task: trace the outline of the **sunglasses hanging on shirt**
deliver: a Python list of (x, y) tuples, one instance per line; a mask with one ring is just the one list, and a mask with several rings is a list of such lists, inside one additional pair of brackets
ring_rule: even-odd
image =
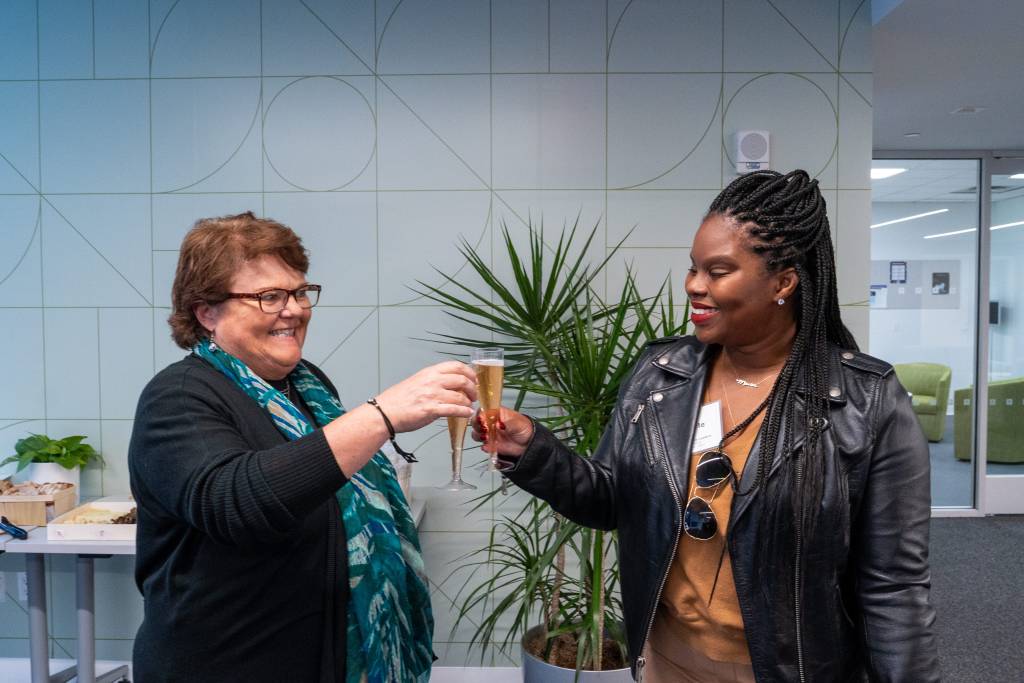
[[(736, 488), (737, 477), (730, 459), (723, 449), (726, 441), (746, 428), (767, 406), (772, 397), (770, 393), (755, 410), (745, 419), (723, 435), (717, 447), (702, 454), (697, 464), (695, 481), (683, 515), (683, 529), (686, 534), (696, 540), (705, 541), (714, 538), (718, 529), (717, 519), (711, 505), (721, 488), (721, 483), (728, 482)], [(697, 489), (712, 489), (710, 499), (698, 495)]]

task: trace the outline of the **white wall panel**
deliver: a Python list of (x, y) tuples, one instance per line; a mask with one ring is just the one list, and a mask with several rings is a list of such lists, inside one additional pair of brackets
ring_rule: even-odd
[[(166, 320), (179, 242), (195, 219), (251, 210), (294, 226), (312, 253), (310, 278), (326, 285), (304, 352), (333, 378), (346, 405), (354, 405), (426, 364), (442, 360), (441, 346), (414, 339), (456, 329), (442, 311), (409, 290), (419, 280), (441, 284), (435, 267), (470, 287), (479, 286), (455, 247), (463, 237), (504, 277), (500, 224), (522, 245), (527, 222), (545, 223), (549, 242), (578, 216), (582, 233), (597, 225), (592, 261), (636, 227), (600, 285), (616, 293), (630, 262), (649, 293), (671, 272), (680, 293), (694, 233), (709, 201), (733, 176), (729, 159), (733, 133), (740, 128), (769, 128), (775, 169), (807, 168), (824, 186), (839, 250), (839, 279), (843, 304), (863, 295), (870, 209), (866, 181), (871, 149), (871, 64), (868, 4), (857, 0), (731, 0), (727, 2), (384, 0), (339, 3), (331, 0), (152, 0), (148, 3), (11, 0), (0, 4), (0, 321), (14, 332), (0, 341), (0, 355), (9, 360), (8, 389), (0, 399), (0, 447), (30, 432), (87, 433), (109, 463), (83, 473), (83, 489), (94, 495), (128, 492), (126, 455), (136, 397), (151, 375), (186, 354), (170, 341)], [(453, 561), (482, 541), (496, 506), (465, 516), (463, 497), (434, 492), (422, 538), (431, 581), (441, 583)], [(99, 653), (127, 658), (141, 609), (128, 561), (97, 561)], [(450, 455), (441, 423), (400, 439), (420, 455), (413, 482), (427, 487), (447, 480)], [(63, 564), (52, 575), (51, 619), (56, 652), (73, 651), (73, 580)], [(466, 628), (449, 636), (455, 588), (435, 587), (436, 642), (443, 663), (463, 663), (470, 657)], [(10, 600), (0, 604), (0, 654), (27, 654), (24, 611)], [(867, 310), (853, 305), (842, 312), (859, 339), (867, 342)], [(496, 476), (466, 471), (482, 492), (496, 485)], [(514, 655), (486, 655), (487, 664), (515, 665)], [(10, 593), (15, 562), (0, 557)]]

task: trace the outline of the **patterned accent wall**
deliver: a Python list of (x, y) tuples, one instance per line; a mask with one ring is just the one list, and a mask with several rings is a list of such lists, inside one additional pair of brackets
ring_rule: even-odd
[[(83, 474), (87, 496), (127, 493), (126, 450), (138, 393), (154, 373), (183, 355), (170, 341), (166, 321), (171, 281), (181, 238), (196, 218), (252, 210), (294, 226), (312, 252), (310, 280), (325, 285), (305, 349), (353, 405), (441, 356), (439, 347), (415, 339), (454, 328), (444, 313), (409, 289), (417, 281), (440, 282), (435, 269), (471, 280), (454, 246), (459, 237), (495, 255), (502, 223), (520, 240), (528, 221), (544, 221), (549, 233), (576, 219), (599, 232), (596, 256), (626, 238), (602, 285), (615, 292), (629, 264), (650, 289), (671, 272), (680, 291), (692, 238), (709, 200), (733, 177), (732, 135), (747, 128), (771, 131), (773, 169), (805, 168), (819, 179), (828, 203), (838, 253), (840, 301), (851, 305), (867, 297), (871, 101), (870, 7), (866, 0), (375, 0), (5, 0), (0, 6), (0, 318), (7, 332), (0, 341), (0, 356), (7, 360), (0, 402), (0, 455), (27, 433), (86, 434), (108, 462)], [(451, 599), (467, 579), (456, 558), (485, 540), (490, 518), (515, 502), (469, 514), (465, 496), (431, 491), (421, 536), (434, 591), (437, 650), (444, 663), (465, 662), (471, 628), (451, 632)], [(142, 610), (127, 558), (97, 562), (99, 656), (127, 660)], [(75, 652), (72, 560), (51, 560), (51, 625), (55, 655)], [(27, 656), (27, 610), (14, 588), (22, 560), (0, 557), (7, 588), (0, 605), (0, 655)], [(442, 424), (402, 438), (421, 456), (412, 484), (429, 488), (445, 481), (448, 465)], [(867, 309), (846, 305), (843, 315), (862, 341), (867, 339)], [(491, 475), (468, 472), (484, 489), (496, 484)], [(512, 665), (514, 656), (486, 657), (485, 663)]]

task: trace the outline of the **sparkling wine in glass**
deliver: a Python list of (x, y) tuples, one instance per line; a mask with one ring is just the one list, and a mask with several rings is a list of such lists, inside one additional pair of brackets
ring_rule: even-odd
[(478, 487), (464, 481), (461, 474), (462, 464), (463, 443), (468, 423), (468, 417), (448, 417), (447, 421), (451, 445), (452, 467), (452, 477), (449, 482), (437, 488), (452, 491), (474, 490)]
[[(480, 408), (483, 424), (487, 435), (492, 435), (496, 433), (500, 417), (500, 410), (504, 379), (504, 365), (503, 350), (499, 348), (481, 348), (472, 350), (471, 363), (476, 374)], [(497, 455), (494, 439), (490, 439), (484, 446), (484, 451), (490, 454), (492, 466), (496, 465)]]

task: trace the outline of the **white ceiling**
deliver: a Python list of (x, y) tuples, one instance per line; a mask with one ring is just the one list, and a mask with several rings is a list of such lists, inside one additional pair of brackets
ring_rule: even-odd
[[(873, 29), (874, 79), (874, 149), (879, 150), (1024, 150), (1024, 0), (903, 0), (881, 17)], [(981, 113), (954, 116), (951, 112), (963, 106), (986, 107)], [(921, 137), (905, 138), (907, 132), (919, 132)]]
[[(905, 172), (888, 178), (871, 181), (872, 201), (877, 202), (977, 202), (978, 162), (971, 160), (916, 159), (892, 160), (873, 160), (872, 168), (906, 168)], [(993, 176), (992, 202), (996, 202), (1011, 198), (1024, 196), (1024, 179), (1012, 179), (1005, 175)]]

